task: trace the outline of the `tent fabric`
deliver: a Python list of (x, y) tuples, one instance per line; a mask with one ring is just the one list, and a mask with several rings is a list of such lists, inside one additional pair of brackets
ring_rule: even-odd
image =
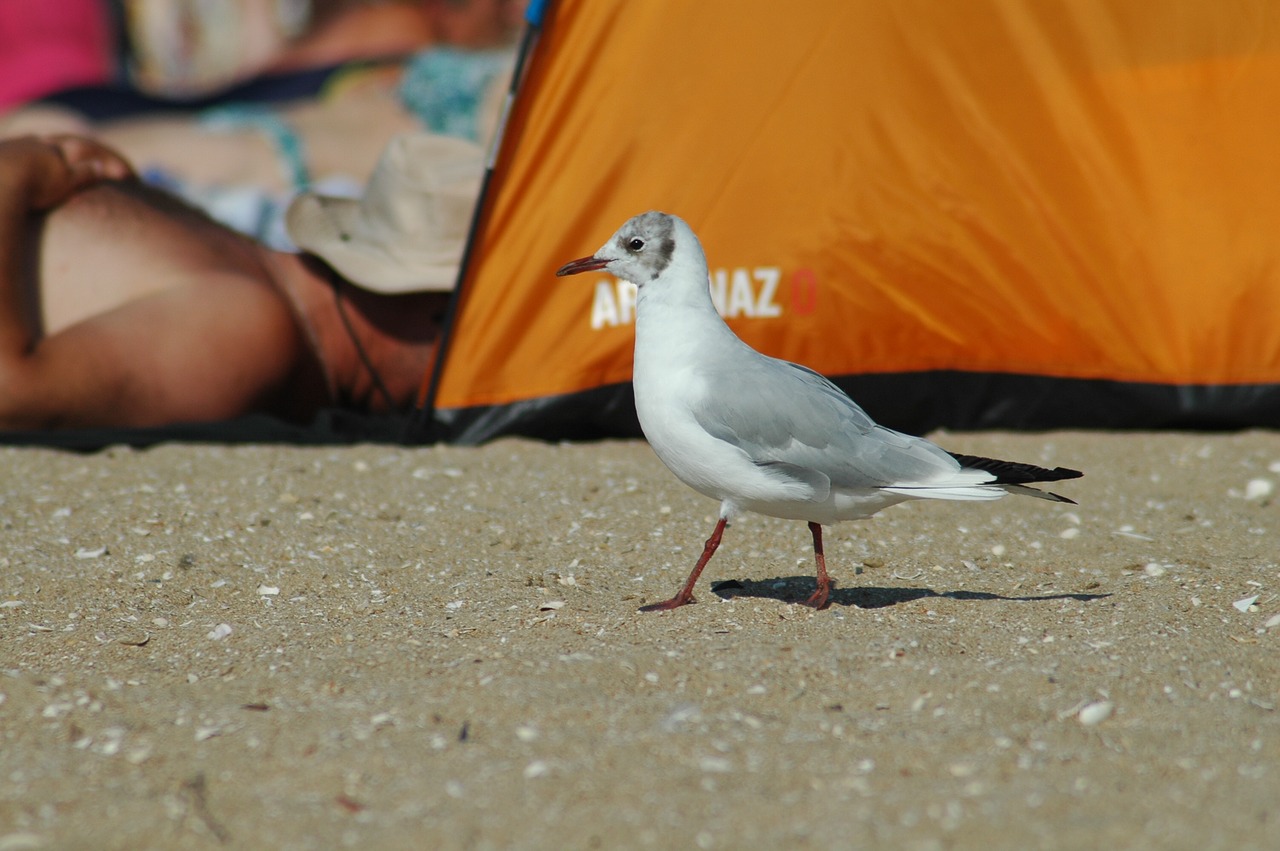
[(629, 397), (633, 294), (605, 274), (556, 280), (557, 266), (595, 250), (626, 218), (652, 208), (675, 213), (689, 221), (707, 249), (716, 301), (732, 326), (750, 345), (832, 376), (880, 419), (900, 427), (1113, 427), (1278, 425), (1280, 382), (1280, 156), (1280, 10), (1266, 0), (1221, 4), (1174, 0), (1156, 6), (1122, 0), (1029, 3), (1022, 0), (840, 0), (794, 4), (744, 0), (732, 5), (664, 0), (561, 0), (552, 4), (511, 120), (477, 234), (426, 434), (469, 442), (505, 433), (635, 433)]

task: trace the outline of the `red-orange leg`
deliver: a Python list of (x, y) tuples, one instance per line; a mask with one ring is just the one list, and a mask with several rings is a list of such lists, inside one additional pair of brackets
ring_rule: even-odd
[(817, 589), (804, 603), (818, 610), (826, 608), (829, 604), (830, 587), (831, 585), (825, 563), (825, 558), (823, 549), (821, 525), (810, 521), (808, 525), (812, 535), (817, 567)]
[(703, 552), (688, 578), (683, 588), (673, 597), (665, 601), (641, 607), (640, 611), (657, 611), (673, 609), (689, 603), (694, 602), (693, 589), (702, 571), (718, 547), (727, 524), (727, 518), (720, 518), (711, 536), (705, 543)]

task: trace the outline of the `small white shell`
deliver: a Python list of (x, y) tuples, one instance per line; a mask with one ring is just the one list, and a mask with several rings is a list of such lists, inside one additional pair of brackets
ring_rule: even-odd
[(1274, 490), (1274, 485), (1271, 480), (1263, 478), (1256, 478), (1249, 481), (1246, 485), (1243, 497), (1247, 500), (1260, 500), (1265, 498), (1271, 496)]
[(1233, 607), (1243, 613), (1247, 613), (1259, 598), (1260, 595), (1255, 595), (1238, 600), (1233, 603)]
[(1109, 718), (1114, 710), (1114, 704), (1108, 700), (1101, 700), (1091, 702), (1082, 707), (1077, 716), (1079, 723), (1087, 727), (1096, 726)]

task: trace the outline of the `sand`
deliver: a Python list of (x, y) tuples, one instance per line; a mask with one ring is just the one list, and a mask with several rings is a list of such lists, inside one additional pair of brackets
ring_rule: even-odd
[(0, 849), (537, 848), (1253, 849), (1280, 848), (1280, 523), (1269, 485), (1280, 481), (1280, 442), (1272, 432), (1232, 434), (935, 434), (947, 449), (1084, 469), (1086, 478), (1058, 486), (1078, 507), (1012, 497), (993, 504), (915, 503), (827, 531), (827, 556), (839, 589), (825, 612), (794, 605), (813, 589), (812, 551), (804, 524), (750, 516), (734, 524), (698, 588), (699, 603), (671, 613), (639, 614), (636, 607), (675, 592), (712, 528), (716, 505), (679, 484), (639, 441), (556, 446), (508, 439), (478, 449), (174, 445), (82, 455), (30, 448), (0, 449)]

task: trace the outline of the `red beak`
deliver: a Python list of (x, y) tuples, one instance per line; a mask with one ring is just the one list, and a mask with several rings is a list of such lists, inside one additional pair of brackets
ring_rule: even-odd
[(568, 263), (561, 267), (556, 273), (557, 276), (564, 276), (577, 274), (585, 272), (598, 270), (604, 268), (610, 261), (591, 256), (575, 260)]

